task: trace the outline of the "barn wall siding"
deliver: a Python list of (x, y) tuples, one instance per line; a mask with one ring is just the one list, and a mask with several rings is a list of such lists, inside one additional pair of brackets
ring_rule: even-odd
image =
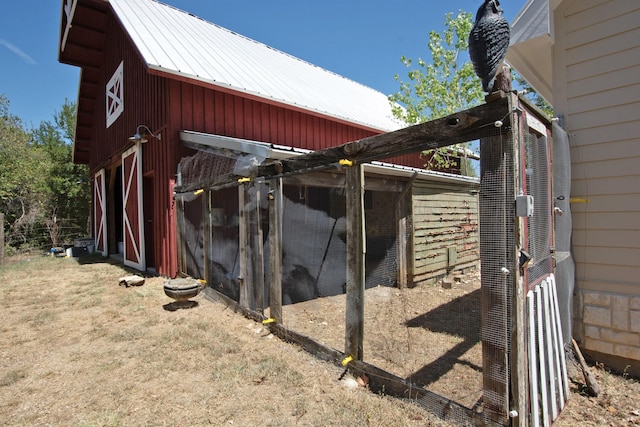
[[(283, 145), (305, 149), (318, 150), (375, 135), (373, 131), (352, 126), (329, 119), (271, 104), (187, 82), (172, 80), (170, 86), (169, 115), (172, 119), (171, 128), (176, 131), (183, 130), (191, 130)], [(418, 153), (393, 158), (394, 163), (417, 167), (424, 167), (424, 161)]]
[[(423, 182), (416, 182), (413, 188), (412, 206), (413, 216), (414, 284), (433, 283), (437, 278), (449, 273), (453, 270), (464, 269), (476, 266), (479, 259), (478, 202), (477, 188), (468, 186), (451, 185)], [(451, 248), (455, 249), (455, 259), (449, 260)]]
[[(95, 112), (93, 116), (93, 123), (92, 148), (90, 166), (92, 170), (107, 159), (112, 158), (113, 154), (122, 151), (132, 143), (127, 138), (135, 133), (137, 125), (143, 124), (155, 131), (164, 126), (166, 119), (164, 104), (165, 83), (164, 79), (156, 76), (149, 75), (137, 52), (132, 46), (128, 38), (123, 32), (116, 20), (111, 16), (108, 23), (109, 42), (105, 50), (105, 56), (100, 81), (97, 85)], [(106, 114), (105, 95), (106, 85), (120, 63), (123, 61), (124, 111), (110, 127), (106, 128)]]
[[(149, 142), (143, 145), (143, 174), (146, 179), (151, 179), (152, 185), (146, 189), (153, 194), (145, 196), (145, 201), (152, 200), (153, 206), (144, 206), (144, 221), (150, 223), (153, 231), (149, 234), (155, 236), (154, 246), (147, 248), (148, 258), (154, 261), (156, 272), (173, 277), (177, 271), (175, 239), (175, 220), (172, 202), (172, 191), (179, 151), (173, 148), (172, 144), (177, 144), (167, 135), (167, 81), (162, 77), (151, 75), (116, 20), (111, 16), (108, 23), (109, 42), (105, 51), (105, 58), (100, 81), (98, 85), (93, 120), (90, 165), (91, 169), (115, 166), (119, 161), (118, 153), (122, 152), (133, 143), (127, 138), (134, 134), (138, 125), (147, 125), (152, 131), (161, 133), (161, 140), (148, 137)], [(123, 63), (124, 111), (110, 127), (106, 128), (106, 107), (105, 96), (106, 84), (121, 61)]]

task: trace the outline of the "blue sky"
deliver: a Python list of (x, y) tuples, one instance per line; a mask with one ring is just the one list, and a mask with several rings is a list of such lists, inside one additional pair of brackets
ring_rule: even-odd
[[(407, 71), (400, 61), (401, 56), (429, 59), (428, 36), (431, 30), (441, 31), (444, 27), (444, 14), (461, 10), (475, 13), (482, 0), (451, 0), (447, 1), (425, 0), (321, 0), (164, 0), (169, 4), (229, 29), (388, 94), (396, 92), (398, 87), (393, 75), (405, 76)], [(75, 101), (77, 96), (79, 72), (78, 68), (59, 63), (57, 54), (62, 0), (22, 0), (5, 2), (0, 19), (0, 92), (10, 99), (10, 113), (21, 118), (27, 126), (38, 126), (41, 121), (50, 120), (66, 99)], [(511, 22), (526, 0), (502, 0), (506, 18)]]

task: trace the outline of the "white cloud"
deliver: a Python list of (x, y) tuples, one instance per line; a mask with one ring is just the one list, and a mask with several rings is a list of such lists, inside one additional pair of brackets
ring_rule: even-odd
[(0, 39), (0, 45), (2, 45), (17, 55), (26, 62), (33, 65), (37, 64), (35, 60), (16, 46), (10, 42), (3, 39)]

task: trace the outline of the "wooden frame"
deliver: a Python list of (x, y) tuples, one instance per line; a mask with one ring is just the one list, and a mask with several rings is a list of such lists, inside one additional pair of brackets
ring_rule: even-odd
[(108, 256), (107, 214), (106, 186), (105, 175), (105, 168), (98, 170), (94, 177), (94, 183), (93, 187), (94, 201), (93, 205), (94, 209), (93, 228), (93, 232), (95, 244), (95, 250), (104, 256)]
[[(248, 189), (256, 181), (269, 182), (270, 273), (270, 319), (263, 318), (261, 306), (254, 304), (257, 294), (250, 283), (245, 283), (245, 295), (238, 304), (219, 294), (210, 294), (257, 320), (266, 320), (272, 332), (285, 339), (297, 342), (306, 349), (325, 358), (346, 364), (351, 371), (368, 373), (371, 389), (383, 389), (400, 397), (409, 397), (441, 412), (446, 420), (452, 407), (461, 410), (456, 414), (484, 424), (515, 425), (529, 425), (529, 369), (526, 338), (527, 322), (526, 286), (519, 260), (520, 251), (523, 246), (523, 219), (516, 216), (513, 208), (516, 197), (522, 190), (520, 157), (522, 100), (514, 93), (493, 95), (486, 104), (429, 122), (299, 156), (269, 162), (253, 167), (242, 181), (248, 183), (237, 185), (238, 176), (230, 174), (206, 181), (210, 189), (238, 185), (241, 212), (241, 241), (246, 245), (244, 258), (248, 259), (247, 249), (256, 242), (249, 236), (262, 233), (252, 226), (257, 221), (249, 219), (251, 213), (244, 209)], [(479, 205), (481, 213), (482, 311), (483, 367), (483, 413), (456, 407), (454, 403), (363, 362), (365, 225), (364, 220), (364, 183), (363, 164), (395, 155), (444, 146), (479, 138), (485, 159), (482, 163), (481, 194), (486, 200)], [(288, 330), (282, 324), (281, 275), (278, 269), (281, 264), (282, 178), (340, 167), (346, 172), (345, 184), (347, 219), (347, 253), (345, 339), (344, 352), (326, 348), (312, 339)], [(407, 225), (402, 222), (404, 197), (411, 188), (411, 180), (399, 194), (396, 209), (397, 231), (406, 230)], [(498, 251), (486, 244), (487, 233), (505, 237), (499, 242)], [(177, 193), (192, 191), (202, 183), (193, 183), (176, 188)], [(245, 264), (242, 274), (246, 281), (248, 276), (256, 274), (256, 270)], [(496, 206), (506, 217), (495, 215)], [(398, 285), (403, 286), (402, 277), (407, 273), (402, 272)]]
[(146, 269), (143, 219), (142, 176), (142, 154), (141, 143), (139, 142), (122, 154), (122, 174), (123, 196), (123, 216), (124, 264), (142, 271)]

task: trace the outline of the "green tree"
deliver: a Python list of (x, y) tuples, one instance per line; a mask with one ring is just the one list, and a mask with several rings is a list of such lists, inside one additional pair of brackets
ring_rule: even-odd
[[(402, 81), (397, 74), (394, 79), (401, 85), (399, 91), (389, 97), (394, 115), (409, 124), (417, 124), (473, 107), (483, 102), (484, 96), (480, 81), (476, 76), (472, 65), (468, 57), (468, 36), (473, 26), (473, 14), (460, 10), (454, 18), (452, 13), (445, 14), (445, 27), (444, 32), (430, 31), (428, 47), (431, 54), (431, 63), (419, 58), (416, 66), (411, 58), (401, 57), (401, 61), (410, 69), (407, 74), (408, 81)], [(469, 144), (465, 143), (437, 150), (429, 150), (422, 153), (427, 160), (425, 167), (432, 169), (448, 169), (468, 153)], [(512, 72), (515, 85), (525, 92), (528, 99), (549, 116), (553, 115), (552, 107), (517, 73)], [(475, 176), (476, 172), (469, 160), (464, 158), (461, 163), (461, 174)]]
[(48, 157), (44, 151), (30, 144), (30, 134), (24, 127), (21, 119), (9, 112), (9, 101), (4, 95), (0, 94), (0, 209), (5, 215), (5, 243), (14, 247), (19, 247), (27, 244), (37, 232), (37, 226), (40, 222), (43, 214), (43, 204), (47, 196), (46, 182), (45, 175), (49, 168)]
[(73, 238), (86, 235), (90, 206), (91, 189), (87, 166), (72, 163), (72, 145), (76, 116), (76, 105), (66, 100), (61, 109), (54, 114), (52, 122), (44, 121), (34, 130), (26, 130), (21, 119), (9, 112), (9, 102), (6, 96), (0, 94), (0, 209), (5, 215), (5, 243), (16, 249), (50, 247), (70, 243)]
[(57, 246), (68, 242), (72, 239), (86, 234), (90, 207), (90, 183), (88, 169), (85, 165), (74, 164), (72, 160), (72, 145), (76, 119), (76, 104), (66, 100), (61, 109), (55, 112), (52, 122), (48, 121), (42, 122), (32, 135), (34, 145), (44, 151), (49, 156), (49, 168), (46, 175), (47, 197), (44, 206), (45, 217), (43, 223), (49, 235), (52, 245)]
[[(402, 81), (397, 74), (394, 79), (401, 85), (399, 91), (389, 97), (392, 105), (394, 115), (409, 124), (417, 124), (473, 107), (483, 102), (484, 96), (480, 82), (476, 77), (472, 64), (468, 59), (468, 36), (473, 25), (472, 14), (461, 10), (454, 18), (452, 13), (445, 14), (445, 29), (441, 34), (434, 30), (430, 32), (428, 47), (431, 54), (431, 62), (419, 58), (416, 66), (411, 58), (402, 57), (401, 61), (410, 69), (407, 74), (408, 81)], [(422, 153), (428, 160), (426, 167), (434, 169), (448, 169), (454, 162), (459, 161), (460, 153), (464, 156), (468, 149), (467, 144), (458, 144), (457, 146), (436, 150), (430, 150)], [(466, 175), (474, 175), (475, 171), (465, 158), (460, 171)]]

